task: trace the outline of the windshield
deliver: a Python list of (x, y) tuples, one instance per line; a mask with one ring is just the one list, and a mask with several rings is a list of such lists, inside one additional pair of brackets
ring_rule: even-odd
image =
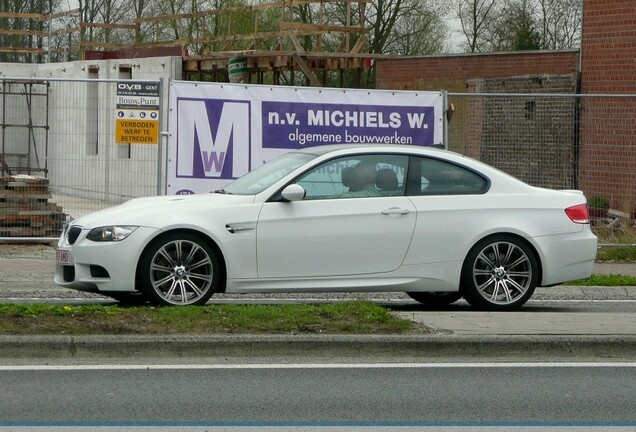
[(254, 195), (259, 193), (266, 189), (285, 176), (302, 165), (317, 157), (316, 155), (301, 153), (286, 153), (272, 160), (225, 186), (223, 190), (216, 192), (240, 195)]

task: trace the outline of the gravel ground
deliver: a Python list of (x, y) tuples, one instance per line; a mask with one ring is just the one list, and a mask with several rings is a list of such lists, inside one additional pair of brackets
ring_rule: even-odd
[[(55, 248), (49, 244), (0, 244), (0, 299), (80, 299), (109, 300), (109, 298), (96, 294), (80, 292), (59, 287), (52, 280), (55, 267)], [(361, 299), (385, 302), (401, 302), (412, 301), (405, 293), (358, 293), (256, 294), (216, 294), (213, 299), (221, 301), (232, 299), (257, 299), (275, 302), (281, 299), (302, 301), (313, 300), (340, 300)], [(560, 287), (540, 288), (536, 290), (532, 300), (636, 300), (636, 287)], [(636, 276), (636, 264), (619, 264), (603, 263), (595, 267), (595, 273), (626, 274)]]

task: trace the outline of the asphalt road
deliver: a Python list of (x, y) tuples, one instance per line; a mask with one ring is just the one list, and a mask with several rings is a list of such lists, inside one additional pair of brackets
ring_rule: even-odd
[(87, 370), (75, 367), (61, 370), (53, 368), (25, 369), (0, 368), (0, 386), (3, 390), (0, 406), (0, 426), (13, 422), (82, 422), (110, 424), (121, 422), (150, 422), (159, 426), (167, 422), (207, 424), (233, 423), (237, 425), (330, 424), (368, 425), (447, 424), (451, 422), (466, 424), (504, 424), (514, 422), (537, 425), (556, 424), (618, 425), (636, 427), (636, 364), (536, 364), (498, 364), (322, 365), (240, 365), (170, 368), (160, 366), (123, 369), (94, 366)]
[[(463, 301), (438, 311), (425, 308), (401, 293), (214, 296), (212, 301), (237, 303), (326, 302), (355, 298), (371, 300), (387, 307), (400, 316), (417, 321), (432, 329), (432, 334), (391, 337), (379, 335), (300, 335), (161, 337), (128, 336), (78, 337), (4, 337), (0, 346), (0, 432), (33, 430), (76, 431), (108, 430), (231, 431), (394, 431), (571, 431), (573, 427), (585, 426), (585, 431), (636, 432), (636, 287), (558, 287), (540, 289), (519, 312), (497, 314), (475, 311)], [(34, 250), (27, 255), (10, 251), (0, 257), (0, 302), (57, 302), (66, 304), (111, 302), (107, 298), (62, 289), (52, 284), (49, 251)], [(605, 269), (609, 272), (626, 273), (636, 266)], [(552, 363), (501, 364), (506, 361)]]

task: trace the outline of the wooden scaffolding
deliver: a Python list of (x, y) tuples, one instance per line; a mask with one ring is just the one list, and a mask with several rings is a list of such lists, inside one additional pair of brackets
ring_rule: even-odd
[[(29, 14), (27, 18), (53, 25), (53, 19), (66, 19), (64, 28), (43, 30), (5, 30), (17, 34), (29, 34), (31, 46), (4, 48), (16, 52), (36, 54), (51, 61), (53, 47), (55, 52), (76, 53), (71, 58), (99, 58), (99, 53), (110, 52), (129, 53), (136, 57), (161, 48), (180, 49), (184, 62), (184, 78), (223, 81), (227, 79), (228, 65), (237, 59), (242, 59), (248, 81), (263, 82), (265, 74), (271, 74), (267, 81), (277, 85), (281, 73), (303, 73), (309, 86), (323, 86), (328, 72), (342, 73), (352, 70), (358, 74), (366, 67), (370, 67), (373, 58), (386, 56), (366, 53), (367, 31), (365, 25), (367, 0), (284, 0), (258, 3), (245, 6), (139, 18), (129, 23), (109, 23), (83, 22), (81, 9), (52, 15)], [(51, 42), (56, 35), (57, 44), (53, 46)], [(7, 14), (13, 16), (25, 14)], [(79, 22), (72, 25), (67, 22)]]

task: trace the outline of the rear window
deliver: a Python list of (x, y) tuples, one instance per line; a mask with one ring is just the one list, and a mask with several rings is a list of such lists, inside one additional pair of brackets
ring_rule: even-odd
[(480, 175), (463, 167), (437, 159), (427, 158), (413, 158), (412, 163), (412, 173), (414, 177), (410, 186), (409, 191), (409, 195), (443, 195), (466, 194), (477, 194), (484, 193), (488, 188), (488, 181)]

